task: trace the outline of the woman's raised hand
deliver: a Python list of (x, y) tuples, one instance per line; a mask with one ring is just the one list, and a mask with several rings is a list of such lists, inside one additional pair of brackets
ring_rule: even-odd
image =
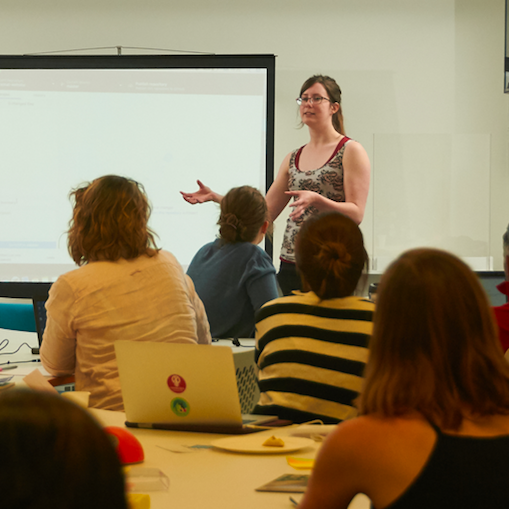
[(192, 204), (203, 203), (211, 201), (218, 203), (221, 201), (222, 197), (203, 184), (200, 180), (196, 180), (199, 187), (198, 191), (191, 193), (187, 193), (180, 191), (185, 201)]
[(322, 198), (318, 193), (311, 191), (303, 190), (305, 191), (286, 191), (285, 193), (287, 196), (294, 197), (294, 200), (289, 206), (293, 208), (290, 214), (290, 218), (295, 221), (299, 219), (304, 213), (307, 209), (313, 206), (317, 208), (318, 203), (320, 203)]

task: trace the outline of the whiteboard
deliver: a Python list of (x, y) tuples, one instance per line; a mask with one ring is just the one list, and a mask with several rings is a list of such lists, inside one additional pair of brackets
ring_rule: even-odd
[(493, 270), (489, 244), (490, 220), (490, 147), (491, 137), (487, 134), (375, 134), (373, 156), (373, 194), (372, 271), (381, 273), (402, 251), (415, 247), (429, 246), (448, 250), (461, 257), (476, 271)]

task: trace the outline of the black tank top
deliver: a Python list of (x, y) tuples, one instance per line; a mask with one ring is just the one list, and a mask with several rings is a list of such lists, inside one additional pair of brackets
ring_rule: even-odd
[(385, 509), (504, 509), (509, 509), (509, 434), (492, 437), (474, 437), (443, 434), (436, 426), (432, 425), (437, 434), (437, 440), (430, 456), (419, 475), (401, 496)]

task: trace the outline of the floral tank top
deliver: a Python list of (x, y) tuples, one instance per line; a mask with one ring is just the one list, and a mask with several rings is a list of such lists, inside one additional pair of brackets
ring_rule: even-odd
[[(289, 174), (288, 189), (292, 191), (298, 191), (307, 190), (316, 192), (331, 200), (338, 202), (345, 202), (345, 197), (343, 179), (343, 156), (346, 144), (350, 139), (345, 136), (339, 142), (329, 160), (321, 167), (317, 169), (304, 172), (299, 170), (298, 165), (303, 146), (292, 153), (289, 164)], [(295, 220), (288, 218), (283, 240), (280, 259), (287, 262), (295, 263), (295, 239), (301, 225), (310, 215), (318, 213), (317, 208), (309, 207), (299, 219)]]

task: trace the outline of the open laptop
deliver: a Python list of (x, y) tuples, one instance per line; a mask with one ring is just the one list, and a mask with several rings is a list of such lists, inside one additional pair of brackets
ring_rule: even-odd
[(116, 341), (114, 345), (116, 354), (121, 388), (126, 416), (126, 426), (133, 427), (216, 433), (241, 434), (258, 431), (260, 426), (277, 420), (276, 416), (246, 416), (242, 417), (235, 373), (233, 354), (230, 347), (137, 341)]

